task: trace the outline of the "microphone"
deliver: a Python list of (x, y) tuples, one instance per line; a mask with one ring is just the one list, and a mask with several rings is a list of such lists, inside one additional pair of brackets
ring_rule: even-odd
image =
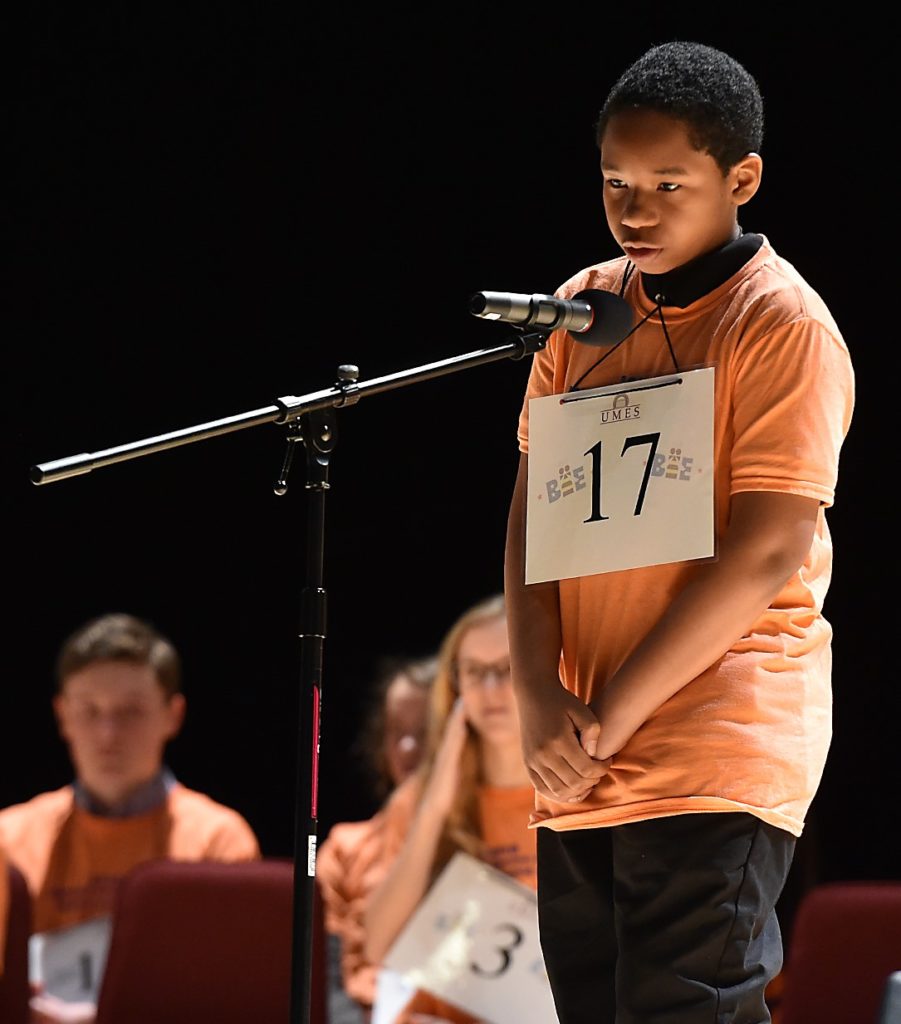
[(610, 346), (620, 341), (632, 327), (633, 315), (631, 307), (624, 299), (614, 293), (598, 289), (585, 289), (567, 300), (548, 294), (529, 294), (487, 291), (479, 292), (472, 296), (469, 309), (472, 314), (484, 319), (505, 321), (521, 328), (540, 327), (550, 332), (560, 329), (566, 330), (576, 341), (595, 346)]

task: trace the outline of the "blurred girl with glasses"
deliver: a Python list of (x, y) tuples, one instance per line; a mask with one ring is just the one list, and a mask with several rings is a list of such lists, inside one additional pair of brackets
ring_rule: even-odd
[[(440, 872), (459, 849), (479, 858), (534, 889), (536, 885), (535, 832), (527, 827), (534, 804), (534, 790), (523, 762), (517, 709), (510, 679), (510, 665), (504, 596), (495, 595), (466, 610), (448, 631), (439, 650), (437, 674), (431, 690), (431, 709), (426, 754), (417, 772), (396, 791), (387, 810), (397, 842), (390, 870), (369, 898), (365, 914), (366, 954), (370, 962), (379, 964)], [(397, 1020), (406, 1023), (422, 1019), (469, 1022), (474, 1018), (419, 992)]]

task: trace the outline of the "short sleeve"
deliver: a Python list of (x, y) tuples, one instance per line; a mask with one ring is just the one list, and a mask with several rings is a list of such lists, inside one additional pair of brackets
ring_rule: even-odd
[(854, 376), (847, 347), (818, 321), (807, 318), (779, 327), (753, 341), (740, 352), (733, 388), (734, 402), (731, 493), (756, 490), (788, 492), (816, 498), (826, 506), (834, 501), (840, 450), (850, 425), (854, 401)]
[(559, 339), (559, 331), (550, 336), (546, 346), (534, 355), (519, 419), (517, 434), (519, 450), (524, 453), (528, 453), (529, 402), (532, 398), (548, 396), (563, 389), (557, 385), (557, 359)]

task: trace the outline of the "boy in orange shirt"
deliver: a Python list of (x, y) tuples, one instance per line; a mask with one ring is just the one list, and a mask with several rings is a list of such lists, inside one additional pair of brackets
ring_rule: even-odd
[[(149, 624), (126, 614), (109, 614), (89, 622), (69, 637), (59, 652), (56, 669), (58, 690), (52, 704), (60, 732), (67, 744), (77, 774), (74, 783), (0, 811), (0, 844), (25, 876), (34, 901), (33, 928), (36, 933), (49, 932), (111, 914), (118, 880), (139, 863), (161, 857), (189, 860), (246, 861), (261, 855), (253, 830), (239, 813), (179, 784), (162, 762), (165, 748), (181, 727), (186, 701), (180, 690), (180, 660), (172, 644)], [(91, 1006), (80, 1016), (49, 994), (39, 993), (32, 1002), (36, 1021), (93, 1020)]]
[[(625, 71), (608, 95), (597, 124), (607, 224), (625, 255), (582, 270), (560, 287), (560, 299), (590, 288), (619, 294), (633, 309), (635, 326), (625, 341), (600, 351), (557, 329), (534, 359), (519, 425), (520, 467), (510, 509), (506, 558), (506, 585), (514, 684), (521, 716), (524, 755), (537, 792), (532, 824), (538, 831), (538, 894), (541, 943), (561, 1024), (649, 1020), (680, 1024), (715, 1020), (769, 1021), (765, 988), (782, 966), (782, 947), (775, 907), (823, 769), (831, 734), (831, 628), (821, 611), (831, 575), (832, 547), (824, 511), (834, 500), (840, 449), (850, 425), (855, 384), (847, 347), (823, 300), (763, 235), (742, 232), (737, 211), (757, 193), (762, 172), (763, 103), (756, 83), (744, 67), (722, 51), (690, 41), (654, 46)], [(715, 559), (674, 561), (525, 585), (526, 508), (538, 489), (528, 478), (529, 399), (671, 374), (714, 366), (712, 433)], [(603, 546), (605, 521), (591, 513), (591, 543)]]

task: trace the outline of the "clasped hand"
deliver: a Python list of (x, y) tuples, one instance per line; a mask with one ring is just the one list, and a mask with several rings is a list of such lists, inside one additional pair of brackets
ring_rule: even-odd
[(601, 735), (601, 726), (594, 711), (562, 686), (553, 686), (543, 693), (539, 701), (520, 696), (518, 700), (524, 758), (533, 784), (538, 792), (545, 797), (559, 803), (574, 803), (584, 800), (609, 770), (612, 758), (598, 758), (596, 754)]

